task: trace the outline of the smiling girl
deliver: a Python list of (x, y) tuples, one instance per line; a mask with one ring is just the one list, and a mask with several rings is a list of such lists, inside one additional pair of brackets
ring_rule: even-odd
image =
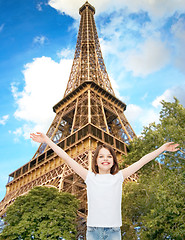
[(88, 215), (87, 220), (87, 230), (86, 234), (87, 240), (97, 240), (101, 239), (112, 240), (121, 240), (121, 232), (120, 227), (122, 224), (121, 210), (122, 190), (122, 184), (125, 178), (126, 178), (133, 174), (142, 167), (163, 152), (166, 151), (174, 152), (178, 150), (178, 144), (174, 144), (173, 142), (169, 142), (164, 144), (159, 148), (141, 158), (141, 159), (125, 169), (119, 170), (116, 155), (114, 151), (110, 146), (106, 145), (98, 146), (94, 154), (92, 162), (92, 171), (87, 170), (69, 156), (64, 150), (59, 147), (43, 133), (38, 132), (34, 134), (35, 133), (29, 134), (33, 141), (41, 143), (46, 143), (54, 150), (56, 154), (64, 160), (85, 182), (87, 186)]

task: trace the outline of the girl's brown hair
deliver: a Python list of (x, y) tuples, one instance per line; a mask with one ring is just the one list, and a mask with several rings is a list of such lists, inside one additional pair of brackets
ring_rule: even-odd
[(92, 172), (96, 173), (95, 174), (99, 173), (99, 170), (97, 164), (97, 159), (100, 149), (104, 148), (108, 149), (111, 154), (113, 157), (113, 163), (114, 161), (112, 168), (111, 166), (110, 173), (113, 175), (115, 175), (117, 172), (118, 174), (119, 168), (117, 160), (116, 154), (112, 147), (108, 145), (104, 144), (103, 145), (99, 145), (96, 149), (92, 160)]

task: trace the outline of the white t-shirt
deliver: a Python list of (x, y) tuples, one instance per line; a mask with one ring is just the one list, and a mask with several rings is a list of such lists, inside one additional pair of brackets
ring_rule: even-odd
[(114, 175), (110, 174), (96, 174), (90, 171), (88, 171), (87, 177), (85, 181), (87, 188), (88, 213), (87, 222), (87, 226), (98, 227), (118, 227), (122, 226), (121, 206), (122, 194), (122, 184), (124, 180), (123, 176), (121, 171)]

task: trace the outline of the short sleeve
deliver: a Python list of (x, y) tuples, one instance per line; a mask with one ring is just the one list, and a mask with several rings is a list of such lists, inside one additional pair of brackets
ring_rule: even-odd
[(121, 170), (120, 169), (119, 173), (122, 184), (124, 180), (124, 179), (123, 175)]
[(94, 174), (93, 172), (89, 171), (88, 171), (86, 179), (84, 182), (87, 184), (90, 180), (90, 178), (91, 180)]

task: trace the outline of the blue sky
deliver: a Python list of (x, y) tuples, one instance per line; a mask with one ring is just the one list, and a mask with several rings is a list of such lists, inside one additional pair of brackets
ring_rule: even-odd
[[(33, 131), (42, 131), (46, 132), (54, 116), (52, 108), (63, 96), (69, 76), (75, 49), (80, 17), (77, 11), (85, 1), (79, 0), (54, 0), (50, 1), (34, 0), (25, 1), (21, 0), (4, 1), (0, 0), (0, 94), (1, 98), (0, 105), (0, 130), (1, 134), (0, 143), (0, 201), (4, 197), (9, 174), (30, 160), (39, 146), (30, 141), (29, 133)], [(185, 38), (185, 5), (183, 0), (175, 1), (176, 0), (166, 1), (157, 0), (151, 1), (146, 0), (140, 1), (112, 0), (89, 1), (96, 9), (95, 19), (103, 55), (109, 76), (117, 97), (127, 104), (126, 116), (137, 134), (141, 133), (143, 127), (154, 121), (158, 122), (161, 100), (172, 101), (175, 95), (185, 107), (185, 50), (184, 46)]]

